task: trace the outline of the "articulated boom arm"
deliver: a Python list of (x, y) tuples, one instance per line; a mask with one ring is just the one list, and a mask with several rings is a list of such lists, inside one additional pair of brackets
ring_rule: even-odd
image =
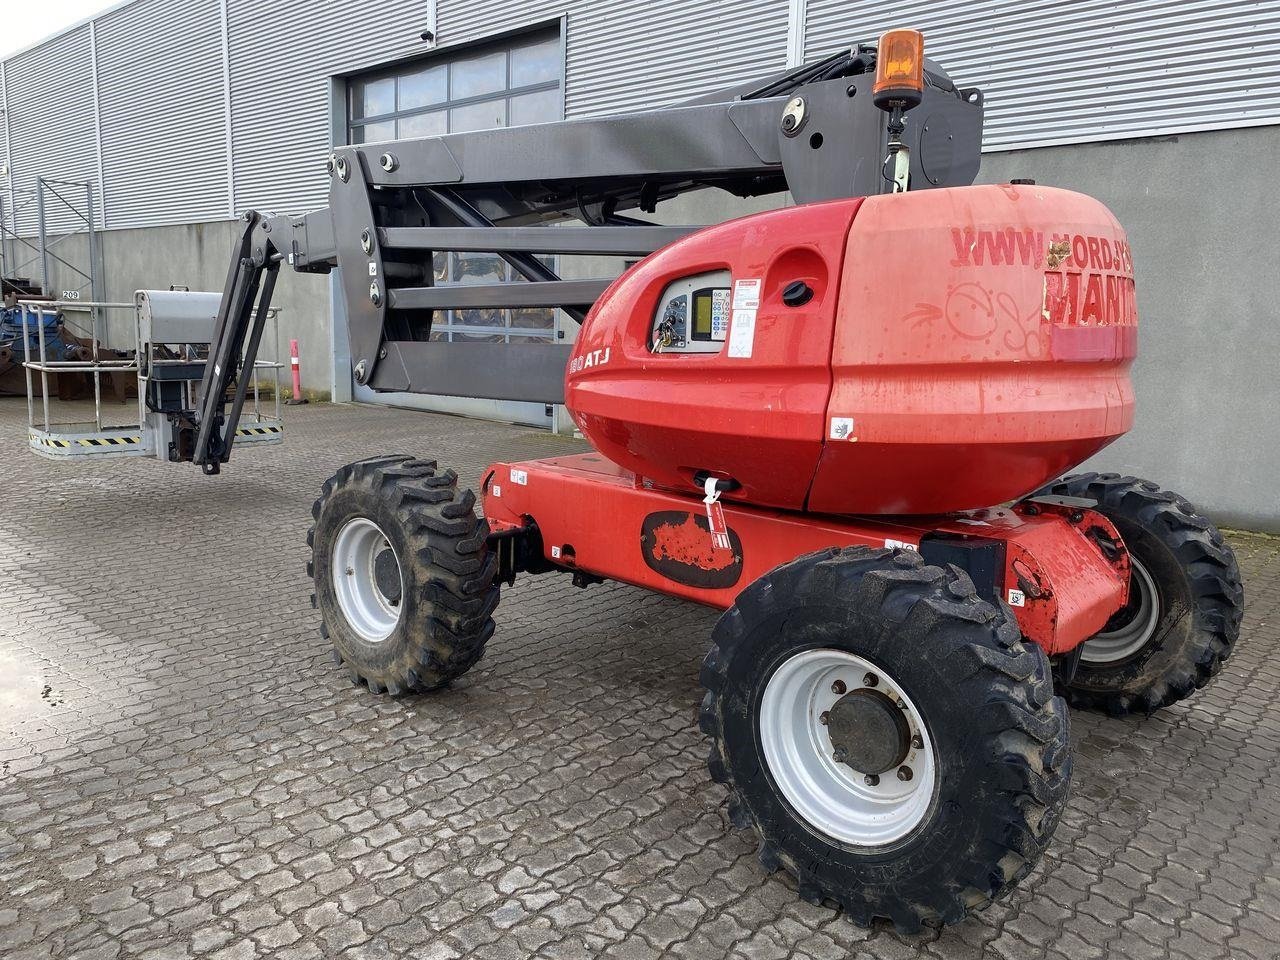
[[(213, 474), (227, 458), (246, 390), (240, 367), (250, 370), (280, 262), (304, 272), (339, 271), (355, 380), (378, 391), (397, 391), (561, 403), (568, 345), (432, 341), (434, 313), (441, 310), (558, 307), (579, 323), (613, 278), (562, 279), (538, 255), (645, 256), (702, 226), (664, 226), (634, 218), (623, 211), (653, 212), (660, 202), (691, 191), (715, 187), (741, 197), (788, 192), (800, 203), (887, 192), (895, 186), (886, 168), (891, 121), (873, 102), (876, 49), (864, 44), (814, 64), (673, 107), (621, 115), (342, 147), (329, 158), (330, 207), (298, 218), (246, 215), (227, 281), (197, 410), (175, 414), (175, 459), (191, 459)], [(927, 60), (922, 101), (900, 129), (912, 189), (971, 184), (979, 167), (983, 110), (980, 91), (956, 88), (940, 67)], [(439, 251), (496, 253), (528, 282), (435, 286), (434, 254)], [(550, 227), (550, 223), (575, 219), (579, 225)]]

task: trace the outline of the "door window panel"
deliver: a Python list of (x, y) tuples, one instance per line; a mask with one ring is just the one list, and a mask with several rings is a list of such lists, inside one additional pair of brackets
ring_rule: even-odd
[(514, 96), (509, 101), (508, 120), (509, 126), (516, 126), (548, 122), (561, 119), (562, 105), (559, 88)]
[(445, 102), (448, 98), (448, 64), (441, 64), (422, 71), (407, 74), (397, 78), (397, 109), (401, 111), (412, 110)]
[(353, 142), (362, 143), (376, 142), (396, 139), (396, 121), (389, 120), (364, 124), (357, 128), (359, 138)]
[(397, 136), (401, 138), (438, 136), (448, 132), (448, 119), (446, 111), (434, 111), (405, 117), (397, 121)]
[(554, 310), (550, 308), (521, 308), (510, 311), (512, 332), (517, 328), (534, 332), (548, 332), (553, 330), (554, 324)]
[(383, 116), (395, 112), (395, 98), (396, 82), (394, 76), (377, 79), (360, 81), (353, 85), (352, 114), (354, 119)]
[(468, 283), (473, 284), (502, 282), (506, 280), (505, 263), (498, 255), (482, 253), (454, 253), (452, 257), (453, 263), (453, 274), (450, 280), (455, 283)]
[(506, 126), (506, 102), (501, 100), (496, 100), (477, 103), (462, 107), (451, 109), (449, 115), (449, 132), (455, 133), (487, 129)]
[(460, 100), (474, 98), (502, 91), (507, 85), (506, 69), (507, 63), (507, 53), (502, 51), (456, 60), (449, 65), (450, 81), (450, 100)]
[(510, 86), (515, 88), (559, 81), (561, 73), (561, 49), (559, 37), (554, 37), (535, 44), (514, 48), (511, 52), (511, 73)]

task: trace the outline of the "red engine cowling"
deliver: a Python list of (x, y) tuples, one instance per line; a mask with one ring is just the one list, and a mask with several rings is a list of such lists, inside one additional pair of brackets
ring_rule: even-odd
[(1007, 185), (954, 188), (820, 203), (755, 215), (709, 228), (661, 250), (626, 272), (598, 301), (580, 332), (566, 378), (566, 403), (579, 428), (603, 455), (655, 484), (693, 492), (699, 472), (734, 479), (740, 486), (726, 498), (786, 509), (849, 514), (930, 514), (990, 506), (1020, 497), (1090, 456), (1131, 427), (1134, 401), (1128, 372), (1136, 349), (1136, 311), (1129, 249), (1122, 228), (1103, 204), (1077, 193), (1037, 186)]

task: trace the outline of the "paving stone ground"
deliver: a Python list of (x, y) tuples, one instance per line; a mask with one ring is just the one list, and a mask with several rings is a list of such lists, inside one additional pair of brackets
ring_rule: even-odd
[(152, 461), (52, 465), (26, 453), (24, 402), (0, 405), (0, 957), (27, 958), (589, 957), (1172, 958), (1267, 960), (1280, 952), (1280, 663), (1280, 540), (1244, 535), (1232, 538), (1247, 576), (1248, 603), (1240, 646), (1219, 680), (1192, 700), (1150, 718), (1121, 720), (1074, 713), (1075, 793), (1046, 859), (1015, 893), (965, 924), (914, 939), (855, 927), (832, 910), (801, 903), (789, 878), (760, 870), (751, 836), (729, 828), (722, 789), (709, 781), (696, 719), (697, 675), (715, 613), (617, 584), (577, 590), (562, 578), (525, 579), (506, 592), (486, 659), (448, 692), (391, 700), (354, 688), (332, 664), (308, 601), (304, 536), (318, 484), (344, 461), (398, 450), (437, 457), (473, 479), (488, 460), (552, 455), (574, 445), (526, 428), (360, 406), (290, 408), (285, 446), (240, 452), (222, 477)]

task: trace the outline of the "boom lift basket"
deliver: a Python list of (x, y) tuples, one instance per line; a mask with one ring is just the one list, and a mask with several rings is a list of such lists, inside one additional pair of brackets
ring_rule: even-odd
[[(22, 301), (24, 366), (26, 373), (29, 445), (33, 452), (54, 460), (147, 456), (170, 460), (172, 427), (166, 410), (187, 408), (195, 403), (195, 385), (203, 376), (220, 297), (218, 293), (141, 290), (132, 303), (100, 302)], [(234, 435), (237, 443), (279, 443), (284, 438), (280, 407), (278, 309), (267, 311), (274, 347), (272, 359), (254, 359), (250, 410)], [(58, 358), (47, 335), (53, 318), (68, 307), (89, 308), (91, 319), (90, 343)], [(74, 418), (83, 413), (78, 406), (70, 410), (51, 393), (51, 378), (81, 376), (92, 380), (93, 420)], [(120, 398), (136, 390), (134, 414), (123, 423), (103, 410), (104, 377)], [(117, 326), (105, 321), (112, 314), (123, 316), (130, 314)], [(121, 391), (121, 379), (128, 378), (128, 389)]]

